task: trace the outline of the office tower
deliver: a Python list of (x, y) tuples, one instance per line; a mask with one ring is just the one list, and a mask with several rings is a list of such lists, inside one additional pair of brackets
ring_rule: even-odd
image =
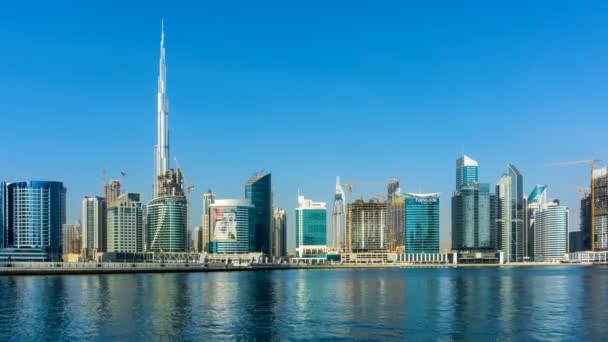
[(508, 163), (508, 171), (500, 179), (497, 185), (497, 189), (498, 215), (497, 219), (501, 240), (500, 249), (504, 252), (505, 262), (520, 262), (524, 261), (524, 208), (523, 183), (523, 177), (514, 165)]
[(535, 250), (534, 248), (535, 261), (556, 261), (563, 260), (566, 253), (568, 253), (569, 211), (568, 207), (561, 205), (558, 200), (551, 203), (545, 203), (541, 205), (535, 216)]
[(207, 252), (209, 251), (209, 245), (211, 233), (211, 221), (210, 206), (215, 202), (215, 196), (210, 189), (208, 192), (203, 195), (202, 214), (202, 251)]
[(255, 206), (256, 226), (254, 237), (255, 245), (255, 251), (270, 255), (270, 246), (272, 210), (271, 179), (271, 174), (258, 173), (247, 181), (245, 188), (245, 198), (251, 201), (251, 203)]
[(273, 208), (273, 227), (272, 242), (273, 242), (271, 254), (275, 257), (287, 257), (286, 248), (287, 220), (286, 211), (281, 208)]
[(46, 253), (53, 260), (61, 260), (62, 250), (62, 226), (65, 222), (65, 213), (66, 191), (61, 182), (45, 181), (27, 181), (29, 182), (2, 183), (2, 196), (3, 237), (3, 247), (19, 249), (37, 249)]
[(164, 39), (164, 26), (161, 33), (160, 54), (160, 68), (158, 82), (157, 141), (155, 159), (155, 176), (154, 197), (148, 204), (146, 208), (146, 243), (147, 251), (178, 252), (183, 252), (188, 249), (187, 232), (187, 203), (183, 188), (183, 174), (179, 168), (173, 169), (169, 167), (169, 140), (168, 117), (168, 103), (166, 91), (166, 73)]
[(495, 250), (496, 226), (494, 215), (492, 215), (494, 196), (490, 191), (490, 185), (486, 183), (469, 183), (471, 184), (461, 186), (458, 190), (454, 192), (452, 199), (452, 249), (463, 252), (486, 251), (490, 251)]
[(91, 260), (96, 259), (96, 253), (105, 252), (107, 248), (107, 212), (106, 214), (107, 207), (106, 198), (94, 196), (92, 197), (85, 197), (82, 201), (82, 256)]
[(439, 193), (418, 194), (414, 193), (405, 193), (406, 211), (406, 253), (410, 254), (425, 253), (440, 253), (439, 198)]
[(395, 251), (399, 248), (404, 248), (405, 244), (405, 200), (401, 195), (399, 181), (396, 179), (390, 179), (387, 186), (387, 200), (386, 204), (387, 208), (387, 220), (388, 242), (388, 250)]
[(581, 251), (592, 251), (591, 225), (591, 198), (590, 193), (586, 193), (581, 197), (580, 202), (579, 225), (581, 245)]
[(464, 186), (470, 185), (478, 182), (478, 162), (467, 156), (464, 155), (456, 161), (456, 188), (457, 190)]
[(524, 243), (526, 251), (525, 258), (527, 260), (535, 260), (535, 251), (538, 248), (534, 245), (538, 242), (536, 234), (541, 232), (539, 231), (535, 231), (536, 225), (536, 215), (543, 205), (547, 203), (547, 185), (536, 185), (528, 197), (525, 206), (526, 210), (525, 219), (525, 224), (524, 237), (525, 243)]
[(104, 184), (104, 196), (108, 205), (117, 199), (121, 194), (121, 185), (120, 181), (115, 179), (111, 179), (108, 184)]
[(164, 175), (158, 178), (159, 182), (157, 192), (157, 197), (148, 203), (147, 208), (147, 250), (152, 251), (175, 252), (184, 252), (187, 248), (186, 234), (187, 226), (187, 203), (183, 191), (183, 177), (179, 168), (176, 172), (172, 169), (168, 169)]
[(332, 245), (337, 248), (344, 249), (346, 238), (346, 203), (344, 190), (340, 182), (340, 178), (336, 176), (336, 186), (334, 198), (332, 217)]
[(304, 198), (304, 196), (298, 196), (298, 208), (295, 209), (296, 219), (296, 255), (301, 257), (307, 254), (304, 250), (311, 249), (326, 250), (327, 244), (327, 214), (326, 203), (322, 202), (316, 202)]
[(140, 193), (124, 193), (114, 201), (108, 205), (107, 216), (107, 252), (143, 252), (143, 212)]
[(203, 242), (202, 237), (203, 239), (202, 231), (202, 227), (197, 225), (194, 229), (193, 233), (194, 237), (193, 246), (195, 254), (196, 253), (202, 253), (203, 251)]
[[(348, 240), (352, 240), (352, 252), (383, 251), (387, 250), (388, 240), (386, 218), (386, 204), (373, 199), (366, 203), (361, 199), (348, 205), (347, 221), (351, 222), (352, 232), (348, 232), (349, 235)], [(348, 216), (352, 214), (352, 221)], [(350, 245), (346, 248), (350, 251)]]
[(233, 199), (219, 199), (214, 201), (210, 206), (211, 222), (212, 227), (209, 248), (211, 253), (228, 254), (255, 252), (255, 242), (251, 237), (254, 235), (256, 227), (256, 214), (254, 206), (249, 200)]
[(81, 235), (80, 226), (77, 221), (75, 224), (62, 224), (62, 255), (71, 254), (80, 254), (82, 246), (81, 245)]

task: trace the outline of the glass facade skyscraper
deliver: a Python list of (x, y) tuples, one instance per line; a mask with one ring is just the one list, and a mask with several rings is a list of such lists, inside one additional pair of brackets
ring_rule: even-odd
[(65, 222), (66, 212), (65, 213), (66, 191), (61, 182), (45, 181), (31, 181), (27, 182), (2, 183), (2, 205), (3, 233), (3, 246), (18, 249), (24, 248), (45, 250), (52, 260), (61, 260), (62, 250), (62, 226)]
[(255, 251), (270, 255), (271, 245), (270, 239), (271, 235), (272, 205), (271, 178), (271, 173), (263, 174), (261, 173), (254, 176), (248, 180), (245, 186), (245, 198), (251, 201), (251, 203), (255, 206), (256, 226), (254, 237), (255, 245)]
[(457, 190), (464, 186), (471, 185), (478, 182), (478, 162), (467, 156), (463, 155), (461, 158), (457, 159), (456, 164), (456, 188)]
[(440, 247), (439, 205), (439, 193), (423, 194), (405, 193), (406, 211), (406, 253), (410, 254), (423, 253), (440, 253)]
[(210, 206), (211, 220), (211, 240), (209, 249), (211, 253), (226, 254), (238, 254), (251, 252), (255, 250), (255, 242), (252, 238), (255, 232), (255, 225), (256, 219), (254, 206), (250, 201), (237, 199), (219, 199), (214, 201)]
[(496, 197), (490, 191), (490, 185), (486, 183), (476, 183), (463, 186), (455, 192), (452, 198), (452, 249), (460, 251), (490, 251), (495, 249), (496, 225), (495, 220), (492, 214), (494, 197)]
[(501, 178), (498, 183), (497, 188), (498, 216), (498, 229), (500, 233), (500, 249), (504, 252), (505, 262), (520, 262), (524, 261), (525, 250), (524, 241), (524, 206), (523, 183), (523, 177), (516, 167), (512, 164), (508, 164), (508, 171)]
[(296, 227), (296, 253), (299, 257), (303, 256), (302, 248), (311, 246), (320, 247), (318, 246), (327, 247), (327, 214), (326, 203), (320, 202), (315, 202), (306, 199), (302, 196), (298, 196), (298, 207), (295, 211)]
[(535, 261), (554, 261), (563, 260), (565, 255), (568, 251), (569, 225), (569, 211), (568, 207), (561, 205), (557, 201), (552, 203), (544, 203), (536, 214), (535, 223), (535, 249), (534, 251)]
[(164, 196), (151, 200), (147, 207), (147, 251), (176, 252), (185, 252), (187, 247), (186, 238), (187, 204), (184, 196)]
[(85, 197), (82, 202), (82, 232), (83, 236), (82, 249), (82, 257), (92, 260), (96, 258), (97, 253), (106, 252), (107, 246), (107, 203), (105, 198), (93, 196), (94, 197)]

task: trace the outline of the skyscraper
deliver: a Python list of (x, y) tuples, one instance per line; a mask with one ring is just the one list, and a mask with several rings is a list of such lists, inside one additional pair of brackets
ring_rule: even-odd
[(203, 252), (202, 233), (202, 227), (200, 226), (196, 226), (193, 231), (194, 240), (193, 243), (193, 248), (195, 253), (201, 253)]
[(157, 121), (157, 143), (155, 152), (155, 176), (154, 197), (146, 207), (146, 241), (147, 250), (152, 251), (175, 252), (183, 252), (188, 249), (187, 232), (187, 203), (183, 188), (183, 175), (180, 169), (173, 169), (169, 167), (168, 99), (167, 98), (165, 53), (164, 42), (164, 26), (161, 33), (160, 54), (160, 68), (158, 80), (158, 91), (157, 98), (158, 102)]
[(287, 256), (286, 250), (286, 246), (287, 224), (287, 220), (286, 211), (281, 208), (273, 208), (273, 216), (272, 245), (272, 255), (275, 257), (283, 257)]
[(85, 197), (82, 201), (82, 256), (91, 260), (96, 259), (97, 252), (98, 253), (107, 251), (107, 223), (106, 219), (107, 215), (107, 204), (105, 198), (94, 196), (92, 197)]
[(563, 260), (565, 255), (568, 251), (569, 225), (569, 209), (565, 206), (559, 204), (559, 201), (553, 201), (555, 202), (542, 204), (535, 216), (535, 249), (534, 251), (535, 261), (554, 261)]
[(258, 173), (247, 181), (245, 188), (245, 198), (251, 201), (255, 208), (256, 221), (255, 225), (256, 227), (254, 236), (255, 246), (255, 251), (270, 255), (271, 237), (272, 202), (271, 179), (271, 174)]
[(326, 203), (322, 202), (316, 202), (304, 198), (304, 196), (298, 196), (298, 207), (295, 211), (296, 217), (296, 255), (302, 257), (307, 254), (306, 249), (326, 249), (327, 245), (327, 214)]
[(124, 193), (114, 201), (108, 205), (107, 216), (107, 252), (142, 252), (144, 249), (143, 234), (143, 212), (140, 193)]
[(406, 253), (410, 254), (425, 253), (439, 253), (440, 249), (439, 204), (439, 193), (420, 194), (412, 193), (405, 193), (406, 209)]
[(388, 242), (387, 246), (390, 251), (395, 251), (399, 248), (403, 248), (405, 245), (405, 203), (404, 199), (401, 195), (399, 181), (396, 179), (390, 179), (387, 188), (387, 200), (386, 204), (387, 208), (387, 226), (388, 236), (387, 238)]
[[(386, 208), (386, 203), (373, 199), (368, 202), (366, 202), (361, 199), (349, 204), (348, 215), (352, 214), (352, 219), (347, 216), (347, 220), (352, 220), (352, 232), (348, 232), (349, 236), (349, 241), (352, 233), (352, 252), (386, 251), (388, 243)], [(347, 250), (351, 250), (350, 246), (347, 246)]]
[(464, 155), (456, 161), (456, 188), (457, 190), (464, 186), (473, 184), (478, 182), (478, 162), (467, 156)]
[(497, 191), (498, 213), (497, 221), (501, 239), (500, 249), (504, 252), (505, 262), (520, 262), (524, 261), (524, 206), (523, 183), (523, 177), (516, 167), (512, 164), (508, 164), (508, 171), (500, 179), (497, 185)]
[(209, 191), (203, 195), (202, 210), (202, 251), (207, 252), (209, 251), (209, 245), (211, 233), (211, 219), (210, 206), (215, 202), (215, 196), (210, 189)]
[(490, 251), (495, 250), (496, 224), (494, 215), (492, 215), (493, 205), (495, 198), (494, 194), (490, 192), (490, 185), (486, 183), (472, 183), (470, 184), (461, 186), (460, 190), (455, 191), (452, 198), (452, 249), (465, 252), (484, 251)]
[(169, 106), (167, 97), (166, 74), (165, 49), (164, 44), (164, 24), (161, 29), (160, 55), (157, 100), (157, 135), (155, 176), (156, 177), (155, 184), (155, 197), (158, 197), (159, 187), (159, 177), (164, 176), (169, 168), (169, 129), (168, 124)]
[(62, 250), (62, 226), (65, 222), (66, 211), (65, 213), (66, 191), (61, 182), (45, 181), (27, 181), (29, 182), (2, 183), (2, 211), (3, 222), (3, 246), (18, 249), (38, 249), (47, 253), (52, 260), (61, 260)]
[(255, 231), (255, 224), (256, 220), (255, 209), (253, 205), (249, 200), (235, 199), (219, 199), (214, 201), (210, 206), (212, 228), (211, 233), (210, 252), (222, 254), (246, 253), (254, 251), (255, 247), (255, 241), (251, 238)]
[(346, 217), (345, 194), (343, 189), (340, 183), (340, 178), (336, 176), (336, 186), (334, 198), (332, 217), (332, 245), (335, 247), (340, 247), (344, 248), (346, 239), (345, 235), (346, 233)]
[(535, 250), (539, 249), (534, 245), (539, 242), (537, 236), (541, 231), (535, 231), (536, 225), (536, 215), (543, 205), (547, 203), (547, 185), (536, 185), (528, 197), (526, 203), (525, 226), (525, 234), (524, 241), (526, 252), (526, 256), (528, 260), (535, 260)]

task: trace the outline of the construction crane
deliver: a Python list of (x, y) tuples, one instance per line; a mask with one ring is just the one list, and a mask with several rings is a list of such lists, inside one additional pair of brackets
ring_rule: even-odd
[(348, 235), (349, 243), (349, 253), (352, 253), (352, 199), (353, 187), (378, 187), (380, 186), (385, 188), (386, 184), (380, 183), (358, 183), (348, 182), (350, 183), (340, 184), (342, 188), (348, 188), (349, 194), (348, 219), (348, 223), (349, 237)]
[(595, 214), (595, 205), (596, 207), (595, 198), (595, 183), (594, 174), (595, 166), (596, 162), (603, 162), (599, 159), (591, 159), (589, 160), (583, 160), (562, 162), (550, 164), (550, 166), (578, 165), (579, 164), (591, 164), (591, 188), (590, 186), (591, 204), (591, 247), (592, 251), (595, 251), (595, 224), (594, 220)]

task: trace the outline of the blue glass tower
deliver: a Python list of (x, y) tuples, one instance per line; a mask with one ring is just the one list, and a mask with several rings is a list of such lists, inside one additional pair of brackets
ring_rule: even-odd
[(318, 247), (326, 247), (327, 243), (327, 214), (326, 203), (320, 202), (314, 202), (311, 200), (304, 199), (304, 196), (299, 196), (298, 201), (299, 206), (296, 209), (295, 215), (296, 219), (296, 252), (300, 258), (304, 256), (303, 247), (311, 246)]
[(470, 185), (478, 182), (478, 162), (467, 156), (464, 155), (456, 161), (456, 188), (457, 190), (464, 186)]
[(440, 248), (439, 203), (439, 193), (425, 194), (421, 194), (405, 193), (406, 201), (406, 253), (410, 254), (423, 253), (440, 253)]
[(271, 181), (271, 173), (263, 174), (260, 173), (249, 179), (245, 186), (245, 198), (251, 201), (255, 208), (255, 215), (256, 219), (255, 228), (255, 235), (253, 238), (255, 242), (254, 251), (261, 252), (270, 256), (271, 243), (270, 239), (271, 235), (272, 204)]
[(3, 183), (2, 197), (3, 217), (3, 246), (18, 249), (39, 249), (47, 252), (51, 259), (60, 260), (62, 251), (62, 226), (66, 220), (65, 208), (66, 190), (61, 182), (45, 181), (28, 181), (30, 182)]

